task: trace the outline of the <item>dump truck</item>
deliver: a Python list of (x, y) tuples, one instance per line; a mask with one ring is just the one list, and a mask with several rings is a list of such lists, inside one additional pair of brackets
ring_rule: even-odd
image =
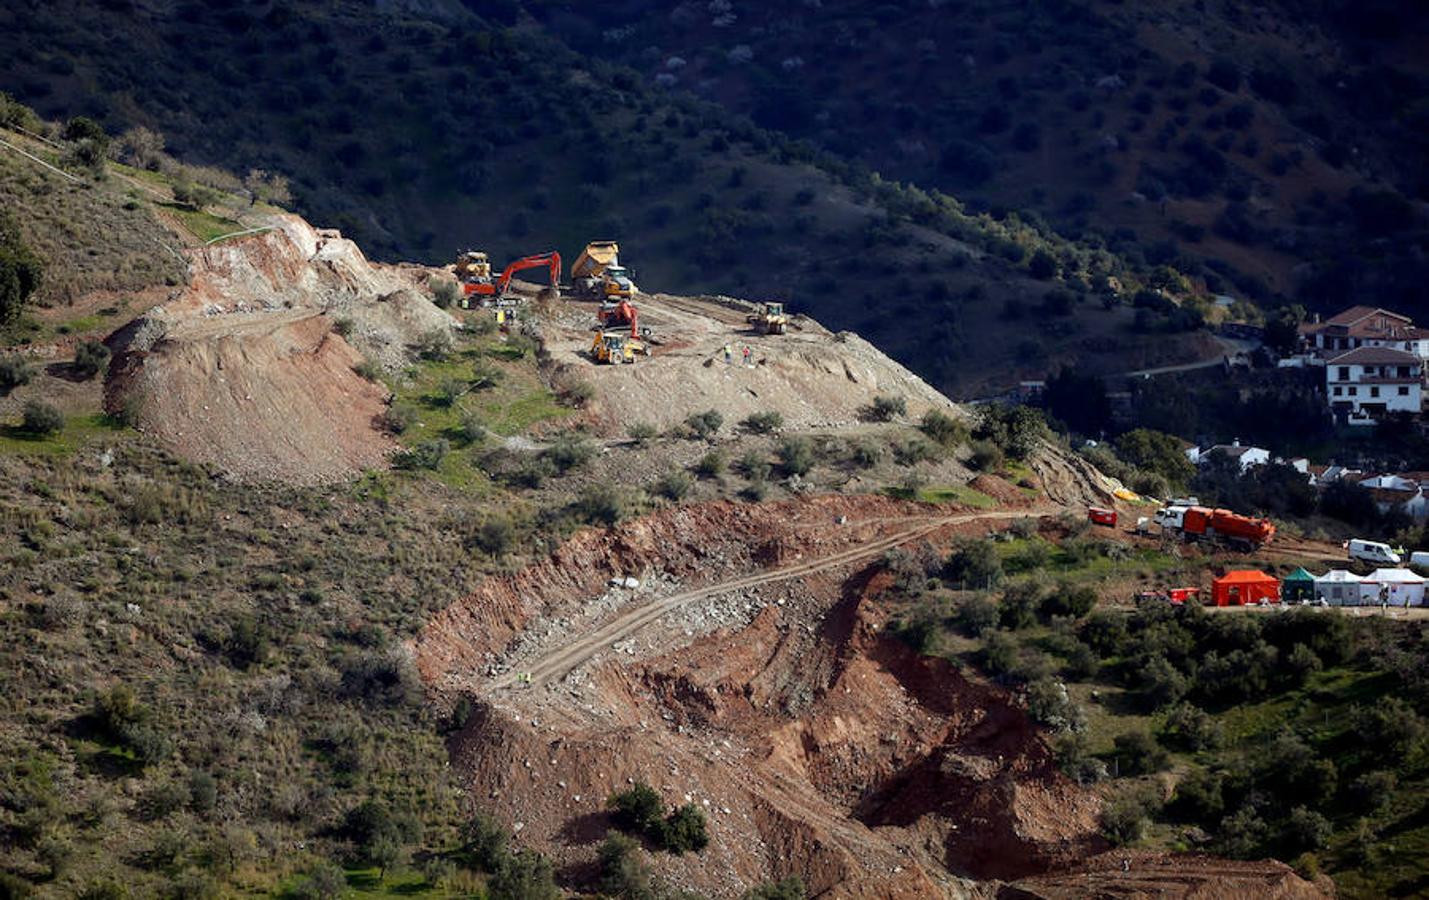
[(591, 358), (598, 364), (618, 364), (635, 362), (636, 355), (648, 355), (648, 348), (641, 342), (631, 337), (622, 331), (603, 331), (597, 333), (590, 349)]
[(746, 316), (746, 321), (752, 325), (758, 332), (769, 335), (784, 334), (789, 322), (789, 317), (785, 312), (783, 304), (778, 302), (764, 302), (759, 312)]
[(571, 270), (572, 286), (576, 295), (617, 301), (632, 298), (639, 292), (628, 272), (619, 262), (619, 244), (614, 241), (595, 241), (588, 244), (572, 265)]
[(1225, 509), (1214, 509), (1198, 506), (1168, 506), (1157, 511), (1152, 519), (1167, 533), (1178, 534), (1186, 541), (1204, 540), (1244, 551), (1258, 549), (1271, 541), (1276, 531), (1276, 525), (1268, 519), (1244, 516)]

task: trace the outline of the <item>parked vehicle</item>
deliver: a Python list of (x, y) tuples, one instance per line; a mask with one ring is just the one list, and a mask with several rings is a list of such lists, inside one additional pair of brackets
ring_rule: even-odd
[(1359, 539), (1352, 539), (1345, 544), (1349, 559), (1377, 563), (1396, 565), (1401, 564), (1402, 556), (1386, 543)]
[(1263, 546), (1272, 540), (1276, 531), (1276, 525), (1269, 520), (1245, 516), (1223, 509), (1213, 509), (1197, 506), (1168, 506), (1157, 511), (1153, 519), (1164, 531), (1180, 534), (1187, 541), (1205, 540), (1226, 545), (1238, 550), (1249, 551)]
[(1093, 524), (1111, 527), (1115, 527), (1117, 523), (1117, 513), (1114, 509), (1110, 509), (1098, 507), (1090, 507), (1087, 512), (1088, 518)]
[(1409, 565), (1420, 568), (1429, 569), (1429, 551), (1415, 551), (1410, 554)]

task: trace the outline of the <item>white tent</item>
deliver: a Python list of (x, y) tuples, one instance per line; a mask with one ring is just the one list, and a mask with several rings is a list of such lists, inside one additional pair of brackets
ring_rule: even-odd
[(1316, 601), (1323, 598), (1332, 606), (1352, 606), (1361, 604), (1361, 577), (1347, 570), (1332, 570), (1314, 579), (1314, 589)]
[(1386, 600), (1390, 606), (1423, 606), (1425, 598), (1425, 579), (1407, 568), (1382, 568), (1376, 570), (1360, 582), (1361, 604), (1372, 605)]

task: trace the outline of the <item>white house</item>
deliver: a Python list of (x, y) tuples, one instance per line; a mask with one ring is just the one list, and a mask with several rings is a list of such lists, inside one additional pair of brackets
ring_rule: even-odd
[(1361, 604), (1361, 577), (1347, 570), (1332, 570), (1314, 579), (1314, 589), (1316, 599), (1324, 598), (1331, 606), (1352, 606)]
[(1300, 325), (1299, 334), (1306, 350), (1322, 359), (1364, 347), (1394, 349), (1413, 354), (1423, 361), (1429, 361), (1429, 330), (1416, 327), (1408, 316), (1379, 308), (1364, 306), (1354, 306), (1322, 322)]
[(1369, 425), (1389, 413), (1419, 414), (1422, 406), (1423, 362), (1418, 356), (1401, 350), (1376, 347), (1361, 347), (1328, 359), (1326, 366), (1326, 394), (1328, 403), (1335, 416), (1353, 425)]
[(1376, 570), (1360, 582), (1361, 603), (1365, 605), (1376, 605), (1385, 600), (1392, 606), (1424, 606), (1425, 588), (1425, 579), (1407, 568), (1382, 568)]
[(1199, 464), (1205, 463), (1218, 454), (1238, 461), (1242, 473), (1253, 466), (1268, 464), (1271, 460), (1270, 450), (1251, 446), (1241, 445), (1238, 439), (1229, 445), (1216, 445), (1199, 452), (1193, 461)]

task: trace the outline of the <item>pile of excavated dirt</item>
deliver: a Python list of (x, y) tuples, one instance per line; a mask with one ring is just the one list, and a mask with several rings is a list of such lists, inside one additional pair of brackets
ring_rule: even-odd
[(593, 338), (594, 304), (565, 302), (559, 315), (547, 322), (542, 334), (555, 366), (595, 385), (598, 399), (593, 408), (608, 434), (622, 434), (631, 423), (646, 422), (663, 429), (695, 413), (716, 408), (730, 425), (758, 412), (779, 412), (789, 428), (799, 429), (847, 425), (857, 422), (879, 395), (902, 397), (914, 419), (933, 407), (954, 413), (954, 405), (922, 380), (853, 333), (832, 333), (808, 318), (797, 316), (786, 334), (769, 336), (756, 333), (744, 319), (753, 306), (724, 298), (685, 298), (659, 294), (637, 297), (641, 326), (652, 329), (651, 355), (626, 365), (597, 365), (587, 354)]
[(346, 478), (364, 469), (381, 466), (395, 445), (377, 425), (387, 392), (353, 371), (366, 358), (392, 369), (405, 364), (412, 347), (434, 331), (454, 328), (454, 321), (419, 292), (425, 269), (371, 265), (354, 244), (334, 232), (315, 229), (295, 216), (279, 216), (270, 231), (191, 251), (191, 280), (186, 290), (110, 336), (115, 357), (106, 386), (106, 409), (137, 417), (139, 426), (180, 455), (243, 481), (317, 482)]
[(1093, 857), (1063, 873), (1019, 881), (1002, 887), (997, 894), (998, 900), (1081, 900), (1088, 897), (1137, 897), (1180, 898), (1199, 900), (1241, 900), (1246, 897), (1268, 900), (1318, 900), (1335, 895), (1333, 882), (1323, 875), (1316, 883), (1307, 882), (1285, 864), (1273, 860), (1237, 861), (1200, 856), (1136, 851), (1116, 851)]
[(374, 423), (386, 409), (386, 389), (357, 375), (353, 370), (363, 357), (332, 330), (330, 319), (302, 311), (209, 320), (183, 319), (148, 354), (126, 353), (117, 360), (108, 384), (111, 405), (138, 401), (139, 427), (156, 435), (179, 456), (211, 466), (238, 480), (304, 483), (342, 479), (354, 472), (383, 466), (395, 444)]
[[(1039, 509), (970, 513), (865, 497), (823, 497), (769, 505), (713, 504), (669, 510), (607, 532), (583, 531), (544, 562), (487, 584), (434, 619), (417, 641), (416, 658), (423, 678), (444, 705), (463, 693), (476, 699), (478, 712), (451, 743), (452, 756), (473, 802), (513, 824), (519, 841), (552, 856), (573, 885), (587, 875), (609, 823), (605, 798), (638, 780), (651, 784), (672, 804), (695, 803), (709, 817), (712, 845), (702, 853), (661, 859), (659, 870), (673, 885), (713, 896), (735, 896), (763, 881), (797, 873), (815, 894), (835, 896), (972, 896), (975, 878), (1011, 878), (1040, 873), (1096, 850), (1097, 797), (1060, 775), (1044, 742), (1005, 691), (970, 681), (947, 664), (920, 658), (886, 632), (887, 614), (872, 597), (882, 588), (869, 565), (885, 547), (923, 538), (941, 542)], [(640, 611), (660, 608), (672, 598), (686, 601), (640, 623)]]

